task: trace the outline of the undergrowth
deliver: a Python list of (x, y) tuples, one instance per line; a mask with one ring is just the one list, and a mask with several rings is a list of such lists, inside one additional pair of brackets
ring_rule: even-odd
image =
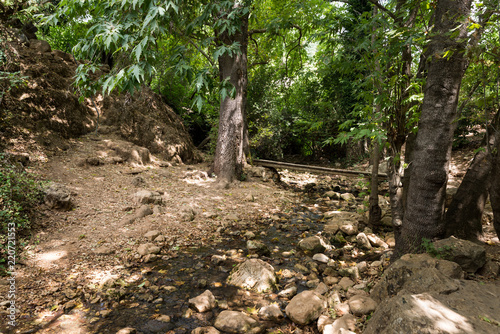
[(434, 245), (430, 239), (424, 238), (423, 237), (421, 246), (424, 251), (433, 257), (437, 258), (438, 259), (447, 259), (450, 257), (452, 249), (450, 246), (445, 246), (437, 248)]
[(43, 200), (43, 192), (41, 183), (28, 173), (6, 154), (0, 152), (0, 258), (0, 274), (5, 274), (6, 270), (6, 261), (8, 253), (13, 253), (15, 248), (15, 253), (18, 254), (21, 246), (23, 238), (27, 235), (31, 227), (31, 221), (36, 207)]

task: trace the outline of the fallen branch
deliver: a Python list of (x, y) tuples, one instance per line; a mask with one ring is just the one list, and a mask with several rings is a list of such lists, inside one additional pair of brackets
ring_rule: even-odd
[[(274, 161), (257, 159), (253, 159), (253, 164), (258, 166), (267, 167), (286, 169), (290, 169), (309, 172), (313, 173), (328, 174), (350, 176), (359, 176), (368, 178), (371, 176), (371, 172), (357, 171), (331, 168), (305, 165)], [(388, 174), (382, 173), (378, 173), (379, 178), (386, 178)]]

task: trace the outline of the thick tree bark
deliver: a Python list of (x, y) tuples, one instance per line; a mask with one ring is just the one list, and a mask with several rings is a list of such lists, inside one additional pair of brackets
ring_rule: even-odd
[(248, 138), (246, 122), (247, 79), (247, 55), (248, 33), (248, 15), (241, 18), (240, 32), (230, 36), (226, 32), (221, 39), (225, 44), (240, 43), (240, 52), (229, 55), (226, 53), (219, 58), (219, 72), (221, 81), (229, 78), (230, 83), (235, 87), (235, 94), (234, 98), (228, 97), (221, 101), (219, 113), (219, 122), (218, 137), (214, 163), (214, 172), (222, 183), (229, 183), (241, 176), (243, 168), (246, 162), (245, 158), (248, 151)]
[(424, 100), (413, 154), (412, 169), (409, 182), (407, 202), (400, 234), (396, 234), (396, 257), (406, 253), (419, 250), (423, 238), (432, 239), (443, 235), (445, 231), (443, 222), (444, 206), (448, 173), (459, 92), (462, 78), (466, 68), (466, 61), (464, 57), (465, 43), (467, 36), (467, 19), (469, 15), (472, 0), (438, 0), (435, 11), (435, 24), (429, 47), (435, 52), (431, 57), (424, 93)]

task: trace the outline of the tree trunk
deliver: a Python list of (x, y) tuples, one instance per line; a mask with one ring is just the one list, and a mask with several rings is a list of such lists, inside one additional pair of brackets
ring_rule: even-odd
[(449, 206), (445, 218), (445, 238), (452, 235), (458, 238), (474, 241), (482, 234), (482, 216), (490, 182), (490, 174), (492, 166), (491, 157), (485, 150), (477, 153), (472, 162)]
[(500, 122), (500, 109), (496, 115), (494, 124), (495, 140), (495, 144), (492, 150), (493, 152), (493, 166), (490, 178), (491, 182), (489, 190), (490, 200), (493, 212), (494, 219), (493, 224), (494, 224), (494, 228), (499, 239), (500, 239), (500, 128), (499, 130)]
[(372, 161), (373, 165), (372, 166), (371, 185), (369, 201), (370, 206), (369, 209), (369, 226), (375, 226), (381, 221), (382, 211), (379, 205), (378, 178), (380, 158), (380, 147), (379, 143), (377, 139), (375, 139), (373, 144)]
[[(497, 122), (493, 121), (492, 127), (487, 129), (488, 133), (483, 141), (484, 150), (477, 153), (474, 158), (448, 208), (445, 217), (445, 237), (453, 235), (458, 238), (470, 240), (474, 241), (479, 239), (482, 234), (482, 217), (485, 203), (492, 183), (495, 179), (495, 170), (493, 170), (496, 157), (490, 151), (490, 146), (496, 147), (500, 139), (500, 134), (493, 129), (497, 127)], [(486, 141), (490, 141), (489, 146)]]
[(240, 46), (240, 52), (229, 55), (226, 53), (219, 57), (219, 72), (221, 81), (229, 78), (229, 82), (234, 86), (235, 90), (234, 98), (228, 96), (220, 103), (219, 120), (218, 137), (214, 162), (214, 172), (221, 183), (230, 183), (236, 178), (240, 178), (246, 161), (245, 157), (248, 152), (248, 138), (246, 122), (247, 76), (248, 16), (243, 16), (241, 19), (240, 31), (235, 34), (230, 36), (225, 32), (221, 38), (224, 43), (229, 45), (235, 42), (239, 42)]
[(500, 240), (500, 154), (499, 156), (498, 151), (500, 148), (500, 143), (497, 143), (496, 147), (497, 151), (495, 158), (494, 157), (493, 169), (491, 175), (491, 184), (489, 192), (491, 205), (493, 210), (494, 221), (493, 222), (496, 233)]
[(396, 234), (396, 257), (411, 252), (419, 250), (422, 242), (422, 238), (432, 239), (443, 235), (445, 231), (443, 222), (444, 204), (449, 166), (460, 85), (466, 68), (466, 61), (464, 57), (465, 43), (467, 36), (467, 19), (469, 15), (472, 0), (438, 0), (435, 11), (435, 24), (429, 45), (435, 52), (431, 57), (424, 93), (424, 98), (413, 155), (412, 168), (409, 182), (407, 202), (400, 234)]
[[(397, 97), (392, 111), (389, 115), (389, 121), (387, 124), (387, 138), (389, 145), (390, 159), (388, 164), (389, 188), (393, 227), (396, 239), (400, 233), (404, 216), (404, 197), (403, 178), (404, 170), (402, 160), (402, 149), (408, 135), (407, 123), (408, 115), (411, 105), (407, 100), (410, 93), (410, 88), (412, 73), (411, 68), (413, 60), (411, 45), (408, 44), (403, 46), (401, 53), (401, 66), (399, 69), (399, 74), (402, 79), (400, 84), (396, 85), (393, 94)], [(402, 0), (398, 0), (396, 7), (397, 19), (396, 17), (395, 24), (400, 27), (413, 27), (417, 16), (417, 7), (414, 7), (406, 17), (405, 12), (406, 1)]]

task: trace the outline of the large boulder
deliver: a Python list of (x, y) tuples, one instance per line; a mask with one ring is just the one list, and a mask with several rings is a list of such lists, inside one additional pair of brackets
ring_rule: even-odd
[(421, 294), (401, 293), (380, 305), (372, 315), (363, 334), (390, 334), (394, 333), (419, 334), (475, 333), (492, 334), (499, 334), (499, 326), (488, 319), (495, 321), (500, 313), (500, 305), (497, 298), (488, 295), (488, 287), (495, 287), (496, 296), (500, 296), (500, 288), (491, 284), (487, 286), (480, 286), (476, 282), (464, 281), (465, 283), (460, 290), (447, 295), (434, 292)]
[(227, 279), (228, 283), (242, 288), (249, 289), (259, 292), (273, 291), (276, 287), (276, 281), (277, 281), (274, 269), (271, 265), (259, 259), (250, 259), (235, 267), (231, 274)]
[(436, 251), (441, 257), (459, 264), (462, 269), (467, 272), (474, 273), (486, 264), (486, 252), (483, 247), (467, 240), (458, 239), (453, 236), (449, 238), (436, 241), (432, 244)]
[(427, 254), (406, 254), (390, 266), (384, 273), (380, 281), (374, 287), (371, 292), (371, 298), (378, 302), (397, 295), (402, 289), (412, 293), (417, 294), (426, 292), (447, 293), (459, 290), (458, 279), (463, 277), (463, 272), (459, 265), (453, 262), (434, 258)]
[(326, 308), (327, 304), (325, 298), (322, 297), (313, 292), (308, 290), (301, 293), (295, 296), (286, 307), (285, 311), (288, 317), (295, 323), (299, 325), (305, 325), (319, 318), (321, 314)]
[(498, 333), (497, 316), (500, 312), (500, 304), (497, 299), (500, 294), (500, 285), (473, 281), (463, 279), (463, 272), (459, 265), (453, 262), (433, 258), (427, 254), (407, 254), (397, 261), (387, 269), (379, 283), (372, 289), (371, 297), (380, 303), (376, 309), (363, 334), (403, 333), (407, 334), (462, 333)]

